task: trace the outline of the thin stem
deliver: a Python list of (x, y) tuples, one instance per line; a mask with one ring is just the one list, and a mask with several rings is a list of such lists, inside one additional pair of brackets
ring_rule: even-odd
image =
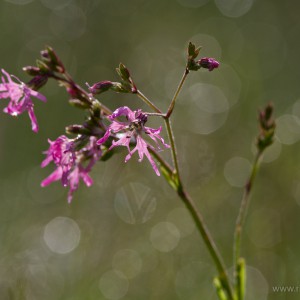
[(179, 94), (189, 72), (188, 68), (186, 68), (179, 84), (171, 102), (169, 106), (168, 110), (166, 114), (166, 118), (169, 118), (171, 115), (173, 111), (175, 106), (176, 100)]
[(237, 272), (236, 272), (238, 265), (238, 261), (240, 256), (241, 240), (241, 236), (247, 213), (250, 201), (250, 195), (253, 185), (257, 172), (259, 166), (259, 162), (262, 155), (262, 151), (258, 151), (256, 155), (253, 163), (251, 172), (248, 180), (245, 186), (245, 188), (243, 196), (241, 203), (239, 212), (236, 223), (234, 241), (234, 257), (235, 275), (236, 278)]
[(180, 177), (178, 159), (177, 153), (174, 136), (171, 125), (171, 122), (169, 118), (165, 118), (164, 120), (165, 122), (166, 128), (170, 143), (171, 148), (172, 158), (174, 166), (174, 172), (177, 176), (179, 182), (181, 182)]
[(139, 90), (137, 90), (137, 92), (136, 92), (138, 97), (144, 101), (142, 102), (144, 102), (152, 109), (156, 112), (161, 114), (163, 112), (152, 102)]
[(189, 72), (190, 71), (186, 68), (172, 100), (169, 107), (167, 112), (164, 117), (166, 128), (170, 143), (174, 168), (173, 174), (177, 176), (178, 187), (177, 192), (180, 197), (183, 201), (186, 207), (190, 213), (202, 237), (213, 260), (217, 268), (219, 275), (220, 280), (221, 280), (226, 291), (228, 296), (228, 299), (233, 300), (234, 298), (234, 294), (227, 274), (225, 265), (216, 245), (208, 229), (200, 212), (197, 208), (194, 202), (185, 190), (180, 177), (178, 159), (174, 135), (172, 129), (170, 118), (175, 106), (176, 100), (181, 90)]
[(156, 116), (165, 118), (166, 115), (162, 113), (156, 113), (144, 112), (144, 114), (146, 114), (148, 116)]
[(181, 193), (179, 193), (180, 198), (182, 199), (186, 207), (190, 213), (203, 239), (212, 258), (217, 268), (219, 275), (220, 280), (223, 284), (224, 288), (225, 288), (229, 298), (227, 299), (233, 300), (234, 296), (232, 288), (227, 274), (225, 265), (220, 254), (216, 245), (208, 229), (205, 224), (205, 222), (200, 212), (197, 208), (194, 202), (187, 192), (182, 189)]

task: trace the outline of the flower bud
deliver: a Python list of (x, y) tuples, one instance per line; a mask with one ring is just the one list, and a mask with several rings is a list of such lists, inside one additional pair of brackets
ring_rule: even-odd
[(48, 47), (44, 50), (43, 50), (40, 52), (43, 63), (45, 63), (49, 68), (52, 71), (60, 73), (64, 73), (65, 71), (64, 65), (63, 65), (61, 61), (58, 57), (55, 52), (51, 47)]
[(113, 87), (114, 83), (110, 81), (103, 81), (96, 83), (91, 86), (90, 87), (87, 82), (86, 85), (87, 85), (89, 90), (93, 95), (102, 93), (107, 91), (111, 88)]
[(274, 136), (276, 124), (272, 117), (273, 111), (273, 106), (269, 103), (265, 108), (265, 109), (259, 112), (259, 117), (260, 133), (258, 137), (257, 138), (257, 146), (259, 151), (263, 151), (266, 148), (273, 143)]
[(66, 132), (69, 134), (75, 134), (79, 135), (77, 134), (84, 135), (90, 135), (90, 133), (91, 133), (89, 129), (84, 127), (83, 125), (79, 125), (73, 124), (75, 125), (70, 125), (66, 127)]
[(34, 66), (25, 66), (27, 67), (24, 67), (21, 69), (29, 75), (32, 76), (40, 75), (40, 73), (41, 73), (39, 68)]
[(209, 70), (210, 71), (214, 70), (214, 69), (219, 67), (219, 62), (214, 59), (215, 58), (209, 58), (205, 57), (196, 62), (203, 68), (205, 68)]
[(70, 99), (69, 102), (69, 104), (75, 107), (82, 109), (86, 109), (90, 107), (88, 103), (85, 102), (78, 99)]
[(38, 90), (39, 89), (46, 84), (48, 80), (48, 76), (46, 75), (38, 75), (36, 76), (30, 80), (27, 84), (28, 87), (34, 90)]
[(58, 73), (63, 73), (65, 72), (65, 68), (62, 62), (58, 56), (57, 55), (53, 48), (47, 46), (46, 51), (47, 49), (48, 55), (52, 63), (55, 67), (55, 71), (60, 72)]

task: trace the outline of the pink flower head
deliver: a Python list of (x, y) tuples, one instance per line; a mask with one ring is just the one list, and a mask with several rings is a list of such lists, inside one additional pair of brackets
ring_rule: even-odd
[[(44, 153), (47, 155), (46, 159), (42, 162), (41, 167), (45, 167), (52, 161), (56, 164), (56, 169), (47, 178), (42, 181), (41, 186), (44, 187), (55, 181), (61, 180), (64, 187), (69, 186), (68, 200), (69, 204), (72, 200), (73, 194), (78, 188), (80, 179), (89, 187), (93, 184), (93, 179), (88, 175), (92, 168), (101, 156), (102, 153), (100, 147), (96, 143), (96, 138), (91, 136), (86, 146), (78, 151), (74, 151), (74, 140), (71, 140), (64, 136), (61, 136), (53, 142), (49, 140), (50, 146), (48, 150)], [(86, 166), (83, 165), (83, 161), (89, 161)]]
[(210, 71), (214, 70), (214, 69), (219, 67), (219, 62), (214, 59), (215, 58), (211, 58), (203, 57), (205, 58), (201, 58), (198, 62), (199, 63), (201, 67), (208, 69)]
[[(158, 149), (161, 150), (158, 143), (158, 140), (167, 148), (171, 147), (163, 141), (165, 140), (159, 135), (162, 129), (161, 127), (155, 129), (144, 126), (147, 121), (147, 115), (140, 110), (132, 111), (128, 107), (124, 106), (117, 109), (108, 117), (110, 121), (112, 121), (103, 137), (96, 142), (99, 144), (105, 143), (109, 136), (113, 135), (117, 133), (123, 133), (118, 141), (113, 141), (109, 149), (111, 149), (117, 146), (126, 146), (129, 152), (125, 159), (125, 163), (130, 159), (133, 153), (138, 152), (140, 163), (143, 159), (144, 155), (147, 157), (152, 167), (157, 175), (160, 176), (159, 171), (148, 149), (149, 145), (147, 143), (142, 137), (142, 133), (148, 135), (156, 144)], [(130, 147), (130, 143), (132, 140), (136, 140), (136, 145), (131, 151)], [(124, 122), (117, 120), (117, 117), (125, 116), (126, 120)]]
[(27, 110), (32, 126), (32, 130), (36, 133), (38, 130), (38, 125), (36, 117), (34, 113), (34, 105), (31, 98), (32, 96), (42, 101), (46, 102), (46, 97), (38, 92), (31, 89), (24, 83), (20, 81), (17, 77), (13, 76), (19, 83), (14, 82), (11, 77), (6, 71), (2, 69), (3, 76), (2, 77), (2, 83), (0, 83), (0, 99), (6, 98), (10, 98), (10, 101), (8, 105), (4, 110), (4, 112), (9, 114), (13, 116), (17, 116)]

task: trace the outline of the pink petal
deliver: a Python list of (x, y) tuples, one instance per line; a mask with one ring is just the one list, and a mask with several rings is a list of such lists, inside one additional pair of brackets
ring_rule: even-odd
[(28, 108), (28, 114), (31, 121), (32, 129), (33, 131), (37, 133), (38, 131), (38, 125), (36, 117), (34, 113), (33, 106), (32, 106)]
[(62, 175), (62, 168), (58, 167), (57, 169), (41, 182), (41, 186), (44, 187), (55, 181), (57, 181), (61, 179)]

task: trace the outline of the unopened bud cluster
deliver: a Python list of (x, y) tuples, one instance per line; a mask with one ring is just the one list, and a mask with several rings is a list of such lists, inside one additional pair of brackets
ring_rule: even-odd
[(259, 119), (260, 133), (257, 139), (257, 146), (259, 151), (262, 151), (273, 143), (276, 124), (273, 118), (273, 106), (269, 103), (263, 110), (259, 112)]
[(210, 71), (214, 70), (214, 69), (219, 67), (219, 62), (214, 59), (215, 58), (204, 57), (199, 60), (195, 60), (198, 56), (200, 52), (201, 48), (201, 47), (196, 48), (194, 44), (190, 42), (188, 48), (188, 55), (187, 70), (190, 71), (197, 71), (201, 68), (204, 68), (209, 70)]

